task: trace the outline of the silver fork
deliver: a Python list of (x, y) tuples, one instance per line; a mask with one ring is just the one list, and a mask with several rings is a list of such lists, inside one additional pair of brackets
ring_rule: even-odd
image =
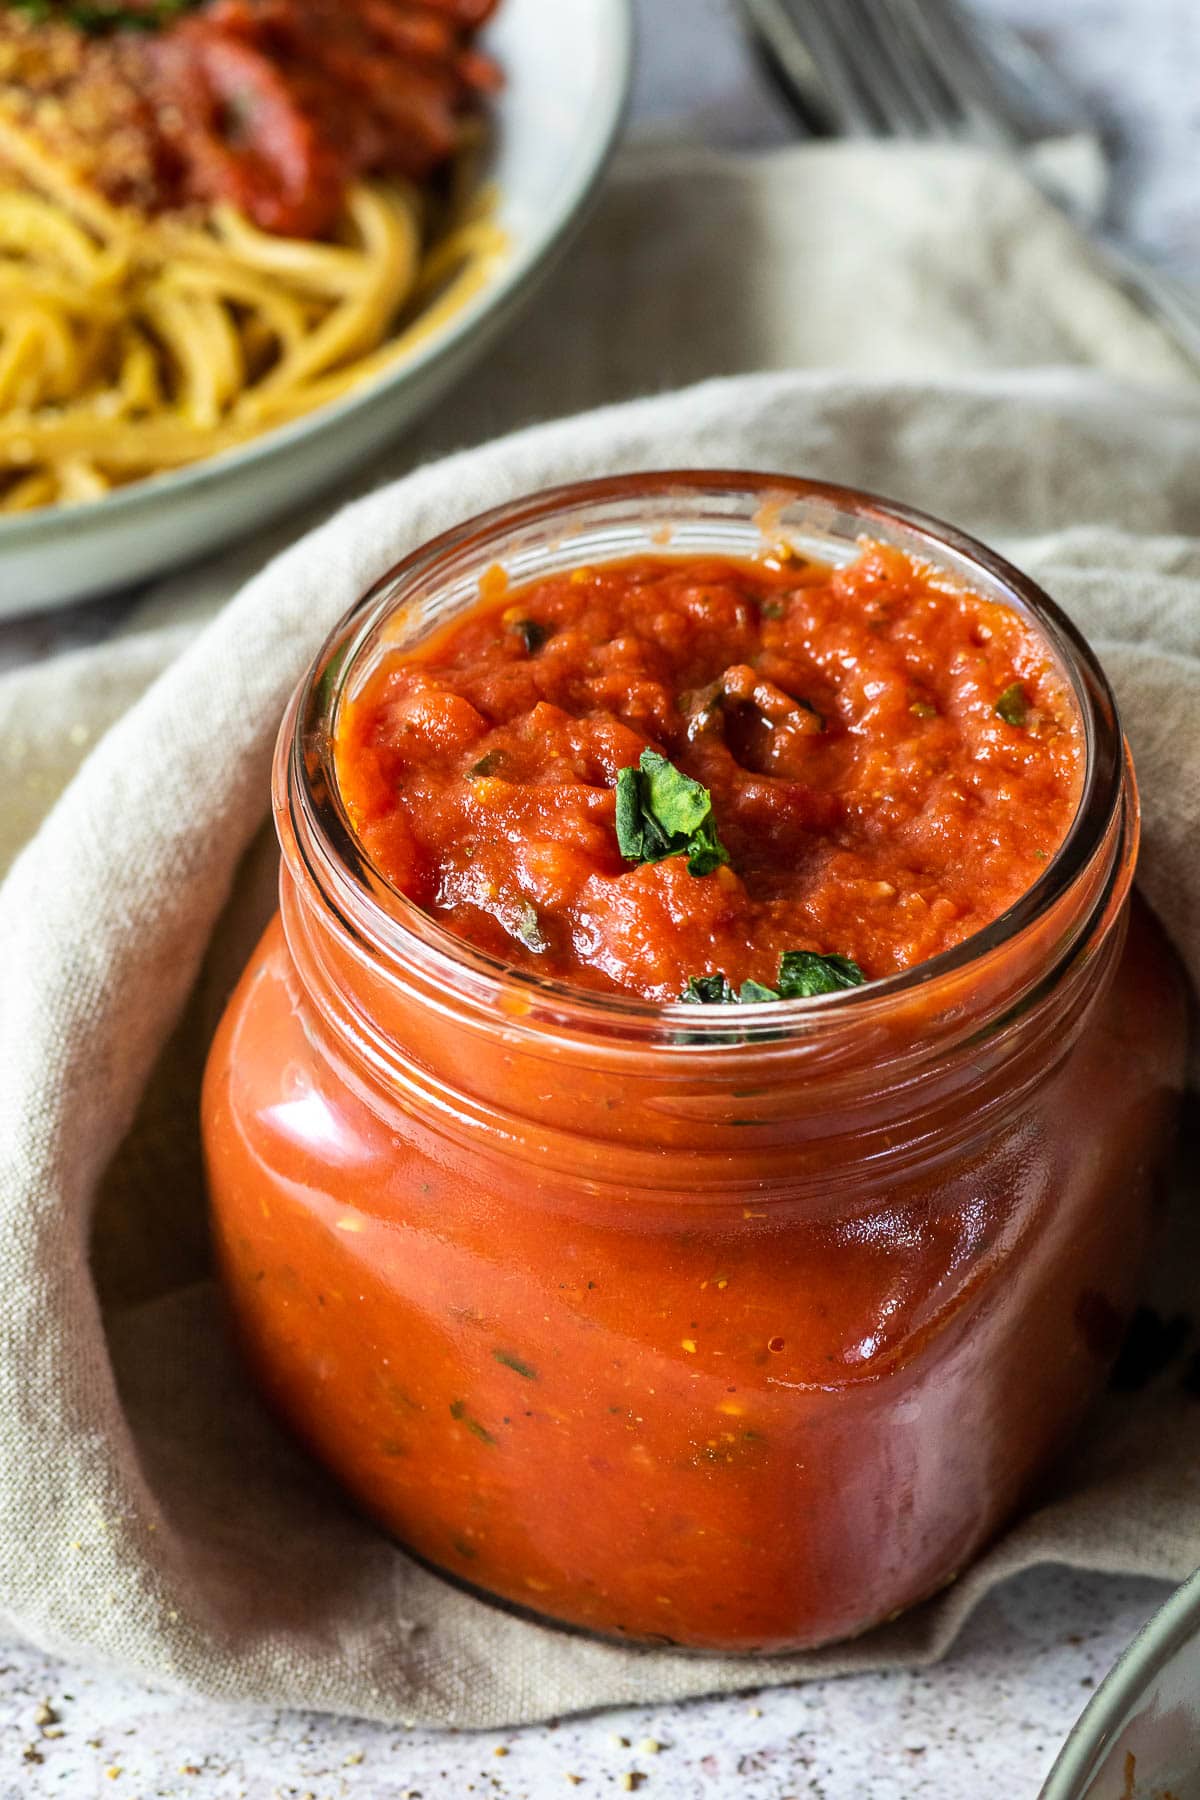
[(950, 0), (741, 0), (743, 12), (786, 98), (809, 127), (848, 136), (959, 141), (998, 149), (1018, 159), (1047, 196), (1087, 231), (1104, 271), (1163, 325), (1200, 371), (1200, 295), (1152, 266), (1129, 244), (1084, 216), (1074, 198), (1025, 155), (1040, 143), (1093, 129), (1081, 105), (1043, 61), (1012, 32)]

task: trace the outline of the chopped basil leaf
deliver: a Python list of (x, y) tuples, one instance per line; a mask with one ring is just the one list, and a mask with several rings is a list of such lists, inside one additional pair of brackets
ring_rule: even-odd
[(734, 990), (723, 973), (690, 977), (679, 1000), (697, 1004), (755, 1004), (817, 995), (855, 987), (864, 983), (867, 977), (855, 962), (841, 955), (827, 955), (806, 951), (789, 951), (781, 955), (778, 991), (752, 980), (743, 981), (739, 990)]
[(737, 997), (740, 1004), (752, 1004), (778, 1000), (782, 997), (777, 991), (752, 980), (746, 980), (742, 984)]
[(698, 782), (678, 769), (659, 753), (647, 750), (642, 753), (639, 766), (643, 778), (644, 808), (665, 834), (689, 836), (703, 826), (711, 814), (711, 800), (707, 790)]
[(722, 973), (689, 978), (685, 989), (680, 996), (681, 1001), (697, 1004), (732, 1004), (737, 997)]
[(860, 967), (849, 958), (835, 954), (827, 955), (806, 951), (790, 951), (782, 954), (779, 975), (780, 993), (783, 998), (807, 997), (862, 985), (866, 978)]
[(472, 778), (486, 777), (491, 775), (503, 762), (505, 753), (497, 748), (486, 753), (468, 769), (468, 776)]
[(1000, 694), (995, 703), (993, 710), (1003, 721), (1015, 727), (1022, 727), (1027, 723), (1029, 707), (1027, 694), (1021, 682), (1014, 682)]
[(533, 1381), (537, 1379), (536, 1371), (531, 1365), (505, 1350), (497, 1349), (493, 1351), (494, 1359), (526, 1380)]
[(616, 784), (616, 831), (621, 854), (629, 860), (643, 861), (645, 825), (643, 819), (639, 771), (634, 767), (624, 767), (618, 773)]
[(909, 712), (919, 719), (926, 719), (938, 716), (938, 708), (932, 703), (923, 699), (916, 699), (909, 705)]
[(777, 601), (766, 601), (760, 604), (760, 613), (763, 618), (771, 620), (778, 620), (785, 616), (786, 609), (784, 603)]
[(551, 628), (531, 619), (521, 619), (513, 622), (512, 629), (520, 636), (527, 652), (533, 654), (538, 651), (551, 635)]
[(706, 876), (722, 865), (729, 863), (729, 855), (717, 836), (715, 826), (710, 819), (693, 834), (687, 849), (689, 873), (696, 877)]
[(619, 848), (625, 859), (639, 863), (656, 862), (675, 855), (687, 855), (689, 872), (700, 878), (730, 860), (716, 832), (709, 791), (656, 751), (643, 750), (638, 766), (620, 770), (616, 782), (616, 828)]

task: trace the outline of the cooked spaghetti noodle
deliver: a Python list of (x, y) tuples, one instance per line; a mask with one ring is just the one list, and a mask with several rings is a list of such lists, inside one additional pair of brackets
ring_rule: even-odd
[(413, 344), (482, 283), (505, 251), (487, 194), (470, 195), (465, 166), (473, 121), (461, 133), (451, 194), (436, 205), (424, 185), (391, 172), (353, 172), (340, 190), (334, 226), (317, 239), (264, 230), (227, 200), (153, 213), (115, 202), (11, 109), (0, 105), (0, 454), (0, 510), (15, 511), (96, 498), (111, 487), (218, 453), (342, 395), (406, 356)]

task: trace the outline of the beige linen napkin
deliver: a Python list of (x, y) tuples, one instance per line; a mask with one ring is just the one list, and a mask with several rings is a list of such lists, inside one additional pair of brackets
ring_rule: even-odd
[[(230, 1354), (206, 1268), (194, 1108), (207, 1031), (273, 872), (262, 837), (271, 741), (287, 694), (329, 626), (371, 578), (412, 545), (471, 511), (556, 480), (664, 464), (780, 468), (869, 485), (983, 532), (1036, 572), (1100, 647), (1121, 696), (1147, 802), (1143, 886), (1200, 976), (1200, 405), (1163, 340), (1095, 277), (1070, 230), (1009, 172), (970, 156), (852, 149), (730, 163), (678, 160), (632, 170), (615, 186), (575, 259), (487, 367), (401, 457), (480, 437), (500, 422), (704, 373), (731, 377), (534, 428), (429, 465), (353, 504), (267, 567), (198, 635), (196, 620), (263, 556), (260, 545), (164, 589), (152, 630), (0, 683), (8, 846), (28, 831), (90, 743), (103, 734), (11, 870), (0, 895), (0, 1602), (8, 1625), (48, 1648), (90, 1655), (206, 1695), (483, 1726), (631, 1699), (668, 1698), (936, 1657), (988, 1585), (1039, 1560), (1180, 1578), (1200, 1557), (1200, 1409), (1170, 1372), (1145, 1395), (1107, 1400), (1034, 1509), (951, 1592), (880, 1632), (808, 1657), (750, 1661), (617, 1649), (521, 1622), (445, 1586), (362, 1521), (260, 1411)], [(1200, 1310), (1195, 1207), (1177, 1206), (1161, 1302)], [(734, 373), (751, 362), (778, 371), (821, 355), (857, 371)], [(1075, 358), (1093, 369), (1037, 368)]]

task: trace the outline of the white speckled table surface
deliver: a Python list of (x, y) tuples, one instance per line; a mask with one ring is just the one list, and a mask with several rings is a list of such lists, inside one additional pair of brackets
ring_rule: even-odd
[[(501, 1734), (452, 1734), (394, 1729), (314, 1716), (247, 1714), (178, 1699), (0, 1641), (0, 1800), (109, 1795), (112, 1800), (412, 1800), (535, 1799), (577, 1790), (584, 1797), (632, 1791), (679, 1800), (808, 1800), (962, 1800), (962, 1796), (1031, 1800), (1066, 1732), (1097, 1682), (1166, 1591), (1152, 1583), (1046, 1569), (1023, 1576), (992, 1596), (972, 1619), (951, 1656), (928, 1672), (857, 1677), (677, 1707), (607, 1714)], [(1114, 212), (1155, 254), (1181, 270), (1200, 270), (1200, 112), (1194, 80), (1200, 57), (1200, 9), (1195, 0), (986, 0), (987, 6), (1038, 39), (1090, 102), (1115, 143)], [(731, 0), (685, 0), (690, 30), (703, 53), (676, 54), (681, 0), (638, 0), (643, 32), (633, 120), (682, 128), (724, 145), (785, 141), (791, 124), (762, 86), (738, 36)], [(106, 635), (128, 604), (117, 599), (0, 629), (0, 663), (13, 663)]]
[(1055, 1569), (1032, 1572), (997, 1591), (972, 1619), (950, 1658), (926, 1672), (860, 1676), (680, 1706), (608, 1713), (505, 1733), (445, 1733), (390, 1728), (310, 1715), (240, 1713), (170, 1697), (13, 1648), (4, 1651), (0, 1727), (0, 1800), (103, 1796), (110, 1800), (414, 1800), (538, 1800), (575, 1791), (585, 1800), (637, 1790), (648, 1800), (1025, 1800), (1032, 1800), (1059, 1743), (1095, 1685), (1166, 1590), (1150, 1582), (1076, 1575)]

